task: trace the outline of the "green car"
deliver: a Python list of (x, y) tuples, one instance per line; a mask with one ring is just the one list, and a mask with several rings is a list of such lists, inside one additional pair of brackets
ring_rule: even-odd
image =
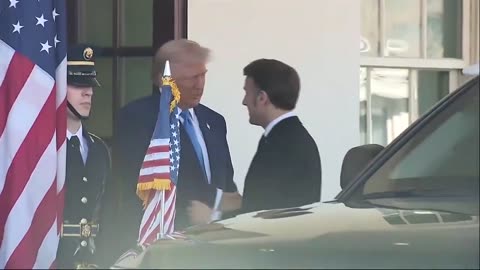
[(379, 152), (360, 173), (346, 173), (366, 159), (345, 157), (341, 175), (356, 175), (348, 180), (341, 193), (332, 201), (307, 205), (296, 208), (270, 210), (244, 214), (204, 226), (189, 228), (185, 240), (161, 241), (151, 246), (138, 257), (134, 266), (142, 268), (253, 268), (257, 269), (274, 268), (292, 269), (297, 268), (429, 268), (479, 268), (479, 78), (477, 77), (445, 98), (384, 149)]

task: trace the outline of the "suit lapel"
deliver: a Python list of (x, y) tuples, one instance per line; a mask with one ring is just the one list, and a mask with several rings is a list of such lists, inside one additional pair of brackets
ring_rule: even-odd
[(196, 106), (198, 107), (194, 108), (195, 114), (199, 123), (199, 125), (207, 150), (209, 161), (210, 167), (211, 179), (213, 182), (216, 163), (214, 157), (215, 156), (213, 152), (215, 148), (215, 147), (212, 146), (213, 141), (213, 130), (210, 123), (208, 118), (205, 113), (205, 110), (200, 106)]
[(200, 108), (202, 107), (196, 107), (194, 110), (199, 123), (199, 126), (205, 141), (208, 147), (208, 142), (210, 138), (210, 128), (211, 128), (207, 118), (204, 112), (205, 111)]

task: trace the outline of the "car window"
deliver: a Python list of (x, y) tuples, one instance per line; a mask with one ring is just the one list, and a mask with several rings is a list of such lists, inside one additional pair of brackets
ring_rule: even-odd
[(406, 195), (412, 195), (415, 191), (417, 196), (440, 195), (475, 194), (478, 198), (479, 171), (479, 89), (470, 89), (432, 119), (400, 149), (377, 171), (365, 183), (363, 187), (363, 196), (392, 193), (398, 196), (398, 191), (404, 191)]

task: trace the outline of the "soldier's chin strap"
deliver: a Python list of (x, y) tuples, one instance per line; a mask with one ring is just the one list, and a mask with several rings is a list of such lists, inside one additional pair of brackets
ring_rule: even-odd
[(88, 116), (83, 116), (79, 114), (77, 110), (73, 107), (69, 101), (67, 99), (67, 105), (71, 112), (77, 117), (81, 120), (86, 120), (90, 117)]

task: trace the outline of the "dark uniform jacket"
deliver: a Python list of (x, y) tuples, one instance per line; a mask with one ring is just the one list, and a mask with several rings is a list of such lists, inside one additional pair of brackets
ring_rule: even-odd
[[(83, 126), (83, 136), (86, 140), (88, 145), (88, 154), (85, 165), (79, 154), (75, 152), (71, 141), (67, 139), (67, 163), (66, 170), (64, 210), (64, 226), (63, 235), (60, 241), (57, 256), (57, 263), (60, 268), (74, 268), (79, 263), (93, 263), (95, 248), (95, 237), (66, 236), (64, 235), (73, 232), (79, 234), (80, 228), (73, 228), (67, 229), (66, 226), (71, 225), (87, 224), (98, 225), (104, 191), (107, 182), (111, 171), (111, 161), (108, 147), (100, 138), (86, 131)], [(98, 238), (98, 230), (91, 226), (91, 233), (97, 233)]]
[(242, 206), (242, 212), (249, 212), (268, 209), (293, 207), (320, 201), (321, 183), (321, 165), (320, 158), (316, 143), (297, 117), (293, 116), (282, 120), (273, 127), (267, 137), (262, 137), (246, 176)]
[[(154, 129), (159, 109), (159, 93), (142, 98), (129, 104), (120, 111), (117, 125), (114, 133), (112, 155), (116, 185), (120, 188), (119, 195), (116, 221), (108, 227), (108, 233), (113, 235), (108, 239), (114, 242), (107, 252), (111, 252), (114, 260), (127, 250), (135, 246), (143, 212), (142, 204), (136, 193), (136, 188), (140, 169)], [(217, 188), (227, 192), (236, 192), (237, 188), (233, 181), (233, 169), (229, 149), (226, 138), (226, 125), (224, 117), (203, 105), (198, 105), (194, 110), (198, 120), (201, 131), (205, 141), (209, 159), (211, 175), (211, 184), (209, 184), (196, 156), (190, 139), (182, 125), (180, 127), (181, 142), (180, 163), (177, 190), (175, 226), (176, 231), (191, 225), (186, 210), (191, 200), (198, 200), (213, 208)]]

